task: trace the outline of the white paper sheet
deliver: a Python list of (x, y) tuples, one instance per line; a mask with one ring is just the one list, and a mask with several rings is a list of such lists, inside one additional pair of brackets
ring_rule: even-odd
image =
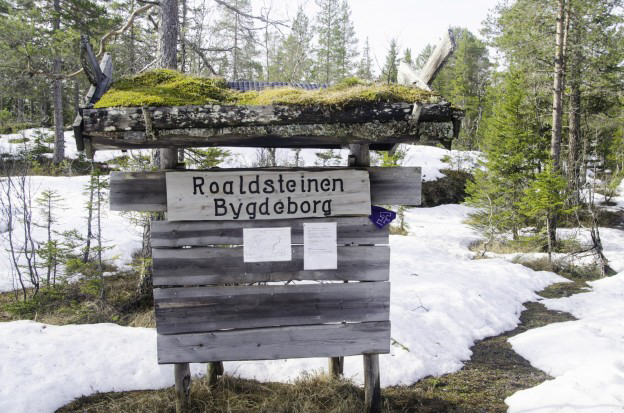
[(292, 257), (291, 250), (291, 227), (281, 227), (279, 228), (243, 228), (243, 242), (244, 262), (259, 262), (282, 261), (291, 261)]
[(330, 223), (304, 223), (304, 270), (333, 269), (337, 269), (337, 225), (335, 221)]

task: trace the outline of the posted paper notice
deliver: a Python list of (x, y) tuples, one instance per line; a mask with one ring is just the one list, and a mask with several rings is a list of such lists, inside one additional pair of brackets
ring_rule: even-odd
[(337, 225), (335, 221), (330, 223), (303, 223), (304, 241), (304, 270), (337, 269)]
[(281, 227), (279, 228), (243, 228), (243, 242), (244, 262), (259, 262), (282, 261), (291, 261), (292, 257), (291, 248), (291, 227)]

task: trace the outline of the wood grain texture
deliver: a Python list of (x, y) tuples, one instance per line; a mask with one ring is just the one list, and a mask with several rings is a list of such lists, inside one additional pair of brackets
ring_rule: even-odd
[(333, 357), (355, 355), (366, 353), (390, 353), (390, 321), (382, 322), (349, 323), (268, 328), (171, 335), (157, 335), (158, 364), (189, 362), (199, 362), (245, 360), (266, 360), (311, 357)]
[(243, 263), (243, 247), (205, 247), (174, 249), (153, 248), (153, 282), (155, 286), (207, 285), (300, 280), (373, 281), (387, 281), (389, 276), (389, 268), (390, 250), (388, 246), (343, 246), (337, 248), (337, 270), (303, 270), (303, 246), (292, 246), (292, 261)]
[(420, 167), (399, 167), (395, 168), (369, 167), (369, 172), (371, 188), (375, 188), (375, 191), (371, 191), (371, 203), (374, 205), (405, 205), (414, 206), (421, 205), (422, 181)]
[(176, 363), (174, 366), (174, 377), (176, 397), (176, 413), (186, 413), (190, 411), (191, 402), (190, 398), (191, 376), (189, 363)]
[[(378, 103), (351, 105), (338, 108), (325, 105), (285, 105), (251, 106), (214, 105), (194, 106), (148, 107), (153, 129), (208, 128), (217, 128), (237, 126), (251, 126), (266, 125), (355, 123), (401, 121), (407, 120), (412, 112), (413, 103), (398, 102), (400, 103)], [(118, 131), (146, 131), (145, 118), (140, 107), (121, 107), (111, 108), (89, 109), (84, 112), (86, 133)], [(450, 121), (450, 104), (444, 103), (423, 104), (423, 121)]]
[(368, 282), (366, 283), (335, 283), (294, 285), (194, 287), (168, 288), (154, 288), (155, 311), (157, 330), (159, 334), (176, 334), (214, 331), (228, 329), (240, 329), (349, 322), (385, 321), (389, 319), (390, 282)]
[[(167, 198), (164, 172), (112, 172), (110, 184), (110, 206), (113, 211), (143, 211), (162, 212), (167, 210)], [(404, 167), (392, 168), (370, 167), (362, 169), (369, 171), (371, 200), (374, 205), (419, 205), (421, 197), (421, 167)], [(306, 168), (306, 170), (343, 170), (346, 168)], [(280, 168), (275, 170), (289, 171), (294, 169)], [(226, 171), (232, 169), (216, 169), (215, 172)]]
[(365, 413), (381, 413), (382, 409), (382, 405), (380, 381), (379, 358), (379, 354), (363, 354), (364, 376), (365, 404)]
[[(290, 219), (288, 220), (271, 220), (239, 222), (235, 221), (197, 221), (185, 222), (151, 221), (151, 248), (164, 248), (190, 246), (225, 245), (243, 245), (243, 228), (266, 228), (291, 227), (291, 244), (303, 244), (303, 223), (311, 221), (307, 219)], [(362, 245), (389, 244), (389, 234), (387, 226), (379, 230), (368, 217), (337, 217), (335, 218), (317, 218), (312, 221), (316, 223), (331, 222), (337, 222), (337, 244), (342, 245), (358, 244)]]
[(431, 55), (423, 67), (419, 74), (419, 78), (428, 85), (432, 84), (435, 78), (453, 53), (456, 47), (455, 40), (451, 29), (449, 29), (441, 41), (436, 47)]
[(210, 172), (198, 171), (170, 172), (166, 173), (167, 202), (167, 216), (169, 221), (210, 220), (253, 220), (348, 216), (368, 216), (370, 212), (370, 193), (368, 172), (364, 170), (332, 170), (318, 171), (304, 170), (278, 171), (257, 169), (249, 170)]

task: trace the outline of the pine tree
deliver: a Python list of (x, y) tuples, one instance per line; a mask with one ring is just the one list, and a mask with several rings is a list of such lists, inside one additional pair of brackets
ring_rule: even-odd
[(311, 68), (313, 63), (311, 42), (312, 36), (310, 21), (304, 11), (302, 6), (300, 6), (293, 21), (290, 32), (279, 48), (272, 71), (275, 73), (274, 81), (301, 82), (309, 79), (311, 75)]
[(358, 78), (369, 81), (373, 80), (374, 75), (373, 72), (373, 63), (370, 51), (369, 38), (367, 37), (365, 41), (360, 62), (359, 62), (356, 74)]
[(414, 66), (414, 62), (412, 58), (411, 49), (409, 48), (405, 48), (403, 56), (402, 61), (407, 64), (411, 66)]
[(342, 1), (340, 13), (339, 28), (337, 36), (336, 54), (335, 58), (337, 67), (337, 81), (352, 76), (355, 64), (355, 60), (358, 54), (357, 47), (358, 42), (353, 24), (351, 20), (351, 10), (346, 0)]
[(390, 42), (389, 49), (385, 60), (385, 64), (382, 70), (381, 81), (388, 83), (397, 83), (399, 52), (398, 47), (396, 39), (392, 39)]
[(59, 221), (57, 215), (59, 210), (63, 209), (63, 198), (58, 191), (48, 190), (43, 191), (36, 200), (37, 205), (44, 218), (44, 225), (40, 225), (46, 230), (47, 235), (45, 244), (39, 248), (37, 252), (42, 260), (40, 264), (46, 271), (46, 286), (55, 285), (59, 265), (62, 260), (63, 249), (59, 240), (55, 238), (54, 224)]
[[(261, 78), (262, 74), (262, 66), (256, 60), (259, 55), (256, 45), (258, 41), (256, 37), (253, 19), (238, 13), (227, 7), (219, 6), (220, 19), (217, 21), (215, 31), (223, 43), (221, 47), (230, 47), (231, 51), (228, 55), (226, 63), (219, 68), (220, 74), (225, 76), (230, 77), (234, 80), (252, 80)], [(251, 0), (226, 0), (234, 9), (239, 10), (247, 14), (251, 13)]]

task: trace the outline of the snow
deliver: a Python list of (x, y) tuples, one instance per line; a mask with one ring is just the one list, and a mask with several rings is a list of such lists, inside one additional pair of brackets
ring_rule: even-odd
[[(552, 273), (533, 271), (523, 266), (500, 259), (474, 260), (467, 246), (478, 237), (462, 222), (470, 209), (459, 205), (447, 205), (434, 208), (410, 209), (405, 215), (411, 231), (409, 236), (391, 236), (391, 314), (393, 346), (390, 354), (380, 356), (382, 386), (411, 383), (426, 376), (443, 374), (458, 370), (471, 355), (470, 348), (475, 341), (513, 328), (518, 324), (523, 302), (538, 299), (536, 292), (561, 278)], [(82, 394), (91, 394), (95, 392), (161, 388), (172, 385), (170, 368), (157, 366), (155, 351), (155, 331), (104, 324), (58, 327), (23, 321), (0, 323), (0, 381), (7, 384), (0, 390), (0, 401), (13, 412), (52, 411)], [(288, 381), (298, 377), (302, 371), (318, 371), (326, 368), (327, 359), (293, 359), (284, 360), (224, 363), (227, 373), (247, 378)], [(347, 357), (345, 361), (345, 375), (362, 383), (362, 357)]]
[[(555, 378), (533, 388), (518, 392), (506, 400), (510, 412), (622, 412), (624, 405), (624, 232), (613, 229), (600, 229), (606, 254), (618, 275), (591, 283), (592, 291), (562, 299), (543, 300), (535, 293), (552, 283), (566, 280), (552, 273), (533, 271), (504, 257), (476, 260), (467, 246), (478, 237), (463, 221), (471, 209), (457, 205), (447, 205), (434, 208), (410, 209), (405, 213), (410, 235), (391, 237), (391, 315), (393, 343), (390, 354), (380, 356), (382, 386), (412, 383), (424, 377), (457, 371), (471, 355), (470, 349), (476, 340), (499, 334), (516, 326), (525, 301), (541, 300), (548, 308), (572, 313), (579, 320), (549, 325), (510, 338), (514, 350)], [(156, 355), (156, 332), (152, 329), (125, 327), (112, 324), (56, 326), (27, 321), (0, 322), (0, 412), (52, 412), (79, 396), (100, 392), (163, 388), (173, 385), (172, 366), (158, 366)], [(32, 188), (39, 193), (46, 189), (58, 190), (65, 199), (66, 210), (62, 211), (56, 230), (80, 229), (84, 234), (85, 220), (83, 188), (89, 177), (32, 177)], [(326, 370), (326, 359), (284, 360), (224, 363), (227, 373), (247, 378), (286, 381), (296, 378), (304, 371)], [(408, 146), (404, 166), (422, 166), (425, 181), (440, 178), (442, 168), (469, 169), (475, 168), (479, 153), (461, 153), (432, 147)], [(119, 266), (127, 265), (133, 250), (139, 247), (140, 233), (119, 213), (107, 212), (104, 236), (115, 247), (106, 254)], [(0, 292), (12, 289), (13, 283), (0, 222)], [(254, 149), (233, 149), (234, 159), (223, 166), (252, 166), (258, 154)], [(362, 357), (346, 357), (344, 374), (362, 383)], [(22, 135), (0, 135), (0, 153), (15, 153), (19, 146), (8, 141)], [(72, 134), (66, 134), (66, 154), (73, 159), (77, 156)], [(314, 150), (302, 150), (304, 165), (314, 165), (317, 159)], [(121, 154), (117, 151), (97, 152), (96, 160), (105, 161)], [(277, 155), (283, 160), (292, 158), (292, 152), (283, 150)], [(204, 366), (193, 364), (193, 375), (203, 374)], [(340, 164), (345, 165), (347, 152), (342, 150)], [(624, 197), (614, 199), (619, 208), (624, 204)], [(43, 241), (44, 232), (37, 228), (36, 237)], [(569, 236), (587, 237), (586, 230)], [(31, 138), (36, 131), (30, 129), (23, 134)], [(451, 163), (441, 161), (445, 156)]]
[[(156, 335), (152, 329), (123, 327), (113, 324), (103, 324), (56, 326), (27, 321), (0, 323), (0, 375), (3, 384), (0, 388), (0, 412), (53, 412), (70, 401), (82, 395), (100, 392), (164, 388), (174, 385), (172, 365), (156, 365)], [(197, 376), (205, 367), (192, 364), (192, 373)]]
[[(84, 236), (86, 232), (86, 214), (85, 205), (88, 197), (82, 193), (89, 180), (89, 176), (66, 177), (32, 176), (29, 180), (34, 199), (46, 190), (57, 191), (63, 198), (63, 204), (64, 210), (59, 210), (59, 221), (53, 225), (53, 229), (59, 232), (76, 229)], [(103, 206), (103, 244), (112, 246), (112, 249), (103, 251), (104, 258), (122, 268), (130, 262), (132, 254), (135, 250), (141, 247), (141, 232), (119, 213), (109, 211), (107, 201)], [(13, 277), (6, 233), (0, 232), (0, 291), (9, 291), (13, 289), (16, 282)], [(33, 227), (34, 238), (40, 243), (45, 243), (47, 239), (46, 228)], [(43, 216), (33, 204), (34, 215), (37, 222), (43, 223)], [(0, 226), (4, 226), (0, 219)]]
[[(599, 413), (620, 412), (624, 410), (624, 230), (600, 228), (605, 254), (612, 268), (618, 273), (614, 276), (589, 283), (591, 291), (559, 299), (545, 299), (541, 301), (548, 309), (570, 313), (579, 320), (553, 324), (531, 330), (508, 339), (514, 350), (529, 361), (534, 366), (555, 378), (537, 386), (517, 393), (505, 400), (511, 413), (529, 412), (534, 413), (576, 412)], [(587, 233), (583, 231), (577, 235), (586, 242)], [(624, 200), (624, 196), (619, 196), (616, 200), (620, 205)], [(624, 182), (619, 188), (620, 194), (624, 193)]]

